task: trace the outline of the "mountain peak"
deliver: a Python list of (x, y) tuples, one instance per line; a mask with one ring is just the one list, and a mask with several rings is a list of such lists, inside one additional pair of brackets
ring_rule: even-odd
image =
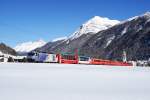
[[(90, 21), (94, 21), (103, 20), (104, 18), (99, 16), (95, 16), (90, 19), (88, 20)], [(107, 19), (108, 19), (108, 18), (107, 17)]]
[(111, 20), (108, 18), (97, 16), (95, 16), (80, 26), (80, 28), (78, 28), (78, 30), (73, 33), (74, 34), (70, 36), (70, 39), (74, 39), (80, 37), (81, 35), (89, 33), (94, 34), (98, 32), (109, 28), (119, 23), (121, 21), (115, 20)]
[(34, 42), (40, 42), (44, 43), (46, 42), (42, 39), (40, 39)]
[(150, 16), (150, 12), (149, 11), (145, 13), (144, 16)]
[(138, 16), (135, 16), (130, 18), (126, 20), (121, 22), (120, 24), (123, 24), (130, 21), (135, 20), (142, 17), (147, 18), (149, 21), (150, 17), (150, 12), (149, 11), (145, 13)]
[(41, 47), (47, 43), (43, 40), (41, 39), (40, 39), (36, 41), (32, 41), (19, 44), (14, 48), (17, 52), (24, 53), (29, 52), (39, 47)]
[(89, 22), (94, 22), (95, 20), (95, 23), (98, 23), (102, 25), (105, 24), (110, 24), (113, 25), (111, 24), (115, 25), (116, 23), (120, 23), (119, 22), (118, 20), (112, 20), (106, 17), (95, 16), (88, 21)]

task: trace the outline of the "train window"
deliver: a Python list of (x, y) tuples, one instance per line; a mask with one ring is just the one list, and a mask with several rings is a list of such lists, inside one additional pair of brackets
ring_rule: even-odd
[(101, 62), (101, 60), (96, 59), (93, 61), (97, 62)]
[(62, 55), (62, 59), (72, 60), (76, 60), (74, 55)]
[(80, 59), (79, 57), (80, 61), (89, 61), (89, 57), (80, 57)]
[(51, 55), (54, 56), (52, 58), (54, 62), (55, 60), (55, 55)]
[(31, 52), (27, 54), (29, 55), (27, 56), (34, 56), (36, 54), (32, 52)]

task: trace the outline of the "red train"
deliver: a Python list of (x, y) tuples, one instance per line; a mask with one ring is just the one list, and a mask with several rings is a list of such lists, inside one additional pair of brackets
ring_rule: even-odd
[(33, 59), (33, 61), (39, 62), (43, 62), (56, 63), (72, 64), (84, 64), (99, 65), (107, 65), (122, 66), (132, 66), (132, 63), (117, 61), (105, 60), (101, 59), (97, 59), (89, 57), (83, 56), (78, 56), (78, 54), (76, 50), (75, 54), (55, 54), (39, 53), (34, 53), (33, 51), (32, 55), (29, 55), (28, 58)]
[(78, 64), (78, 56), (74, 55), (62, 54), (58, 54), (58, 61), (59, 63), (72, 64)]
[(91, 64), (104, 65), (108, 65), (121, 66), (132, 66), (132, 63), (125, 62), (117, 61), (106, 60), (100, 59), (95, 59), (93, 58), (90, 63)]
[(106, 65), (121, 66), (132, 66), (132, 63), (117, 61), (105, 60), (101, 59), (97, 59), (84, 56), (79, 56), (75, 54), (76, 55), (59, 54), (58, 58), (58, 62), (60, 63), (71, 64), (84, 64), (99, 65)]

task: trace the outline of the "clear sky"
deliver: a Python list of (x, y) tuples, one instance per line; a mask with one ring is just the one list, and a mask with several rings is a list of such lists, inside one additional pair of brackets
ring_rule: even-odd
[(0, 42), (3, 42), (12, 47), (19, 43), (29, 41), (34, 41), (40, 39), (42, 39), (46, 41), (50, 41), (55, 38), (71, 35), (80, 25), (86, 21), (94, 16), (98, 16), (107, 17), (111, 19), (124, 20), (129, 18), (130, 17), (134, 16), (139, 15), (148, 11), (150, 11), (150, 0), (0, 0)]

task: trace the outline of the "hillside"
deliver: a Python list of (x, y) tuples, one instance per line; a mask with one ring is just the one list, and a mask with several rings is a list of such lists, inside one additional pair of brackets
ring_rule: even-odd
[(1, 52), (5, 54), (17, 55), (16, 51), (10, 47), (4, 44), (5, 43), (0, 43), (0, 52)]
[(128, 60), (146, 60), (150, 58), (150, 14), (149, 12), (142, 15), (138, 16), (121, 23), (107, 30), (102, 31), (96, 34), (91, 38), (87, 41), (81, 49), (81, 52), (86, 55), (100, 58), (116, 60), (122, 60), (122, 57), (123, 51), (126, 51)]

